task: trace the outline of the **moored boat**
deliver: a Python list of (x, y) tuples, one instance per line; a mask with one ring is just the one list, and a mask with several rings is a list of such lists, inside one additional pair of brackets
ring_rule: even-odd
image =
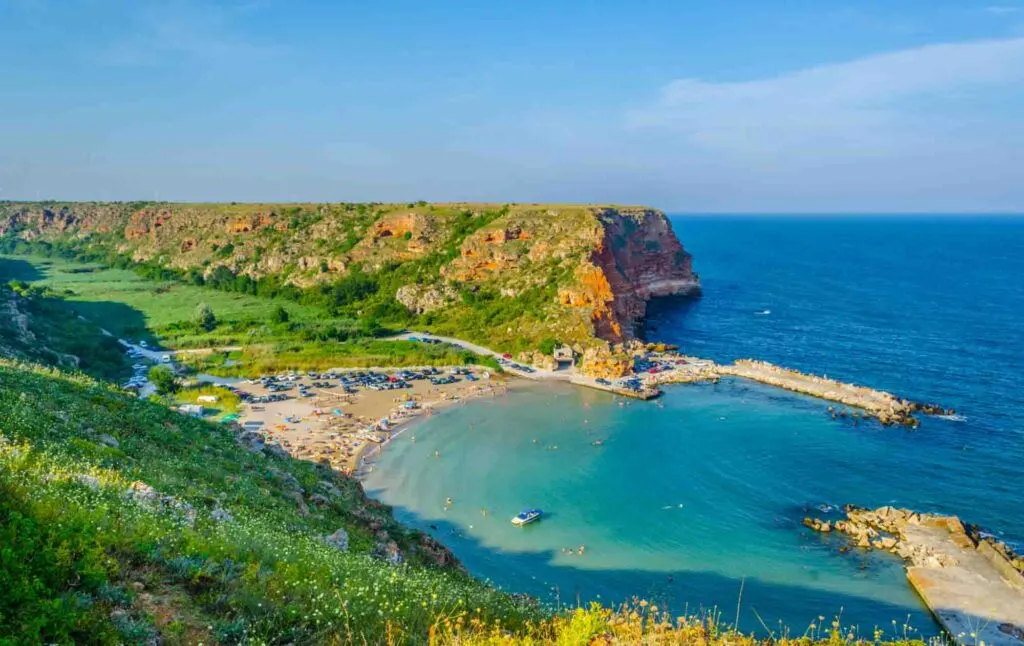
[(519, 526), (523, 526), (531, 523), (537, 520), (541, 517), (543, 512), (539, 509), (525, 509), (512, 519), (512, 524)]

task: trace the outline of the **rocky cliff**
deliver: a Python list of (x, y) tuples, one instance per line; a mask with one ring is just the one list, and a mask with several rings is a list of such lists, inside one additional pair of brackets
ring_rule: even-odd
[(0, 235), (31, 241), (62, 242), (90, 252), (101, 252), (181, 270), (192, 270), (208, 277), (221, 267), (256, 280), (267, 276), (301, 287), (335, 282), (357, 270), (374, 275), (405, 274), (400, 285), (385, 281), (390, 297), (429, 324), (477, 315), (497, 331), (496, 342), (551, 337), (588, 346), (588, 340), (619, 342), (633, 338), (651, 297), (699, 293), (699, 283), (686, 252), (661, 211), (638, 207), (555, 205), (429, 204), (290, 204), (50, 203), (6, 203), (0, 203)]

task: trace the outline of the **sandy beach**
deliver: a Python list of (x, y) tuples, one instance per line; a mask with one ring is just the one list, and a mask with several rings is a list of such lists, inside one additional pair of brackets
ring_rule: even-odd
[[(312, 387), (313, 378), (303, 377), (292, 383), (306, 384), (316, 396), (307, 398), (294, 397), (278, 402), (244, 404), (239, 422), (263, 433), (268, 441), (277, 442), (294, 458), (329, 463), (333, 468), (357, 476), (365, 459), (421, 416), (428, 416), (444, 407), (483, 397), (494, 397), (505, 393), (519, 381), (515, 377), (491, 374), (485, 379), (486, 370), (474, 369), (472, 373), (480, 379), (474, 382), (462, 378), (455, 383), (435, 385), (426, 380), (411, 381), (412, 388), (397, 390), (376, 390), (361, 388), (356, 393), (348, 394), (338, 385), (331, 389)], [(269, 391), (263, 384), (237, 383), (235, 387), (254, 396), (268, 395)], [(399, 371), (395, 369), (377, 371), (386, 374)]]

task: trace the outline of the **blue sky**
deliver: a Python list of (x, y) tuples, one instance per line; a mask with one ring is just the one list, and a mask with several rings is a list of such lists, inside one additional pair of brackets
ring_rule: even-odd
[(790, 1), (480, 2), (404, 2), (104, 0), (0, 0), (0, 199), (94, 199), (382, 201), (437, 200), (546, 201), (644, 203), (677, 212), (953, 212), (1024, 211), (1024, 0), (983, 2), (924, 0), (869, 2)]

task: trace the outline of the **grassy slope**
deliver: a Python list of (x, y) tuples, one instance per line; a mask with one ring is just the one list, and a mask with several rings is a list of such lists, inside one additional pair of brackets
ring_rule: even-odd
[(98, 325), (78, 317), (73, 307), (49, 290), (36, 286), (26, 289), (20, 284), (15, 288), (5, 282), (3, 259), (0, 260), (0, 356), (8, 356), (78, 369), (96, 377), (117, 380), (130, 373), (129, 363), (120, 344), (113, 338), (103, 335)]
[[(327, 642), (340, 635), (376, 643), (389, 632), (424, 638), (437, 618), (479, 606), (479, 615), (515, 628), (529, 614), (507, 597), (459, 573), (426, 566), (418, 551), (420, 535), (401, 529), (385, 510), (365, 499), (357, 483), (308, 463), (256, 454), (238, 446), (228, 429), (181, 416), (153, 403), (133, 400), (89, 379), (0, 363), (0, 578), (0, 635), (19, 635), (22, 643), (114, 642), (139, 639), (158, 631), (177, 643), (277, 638), (298, 643)], [(366, 555), (375, 546), (374, 526), (388, 532), (410, 558), (411, 565), (395, 567)], [(288, 481), (328, 497), (330, 502), (302, 516)], [(171, 498), (159, 504), (135, 503), (124, 495), (133, 481), (142, 481)], [(353, 546), (348, 554), (330, 547), (320, 539), (341, 527), (347, 530)], [(120, 447), (108, 448), (98, 439), (102, 433), (116, 437)], [(234, 520), (212, 520), (214, 509), (229, 512)]]

